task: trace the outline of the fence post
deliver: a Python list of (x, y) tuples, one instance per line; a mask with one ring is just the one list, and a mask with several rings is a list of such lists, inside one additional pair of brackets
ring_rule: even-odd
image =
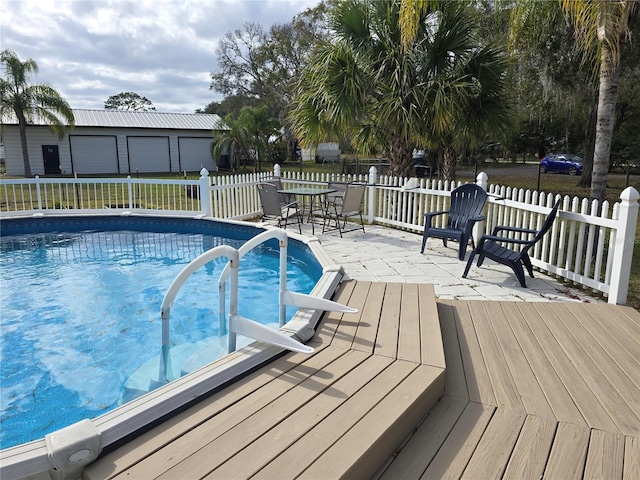
[(41, 188), (40, 190), (40, 178), (37, 174), (35, 177), (36, 184), (37, 202), (39, 211), (42, 211)]
[(279, 178), (281, 174), (280, 167), (280, 165), (276, 163), (273, 168), (273, 176), (277, 178)]
[(129, 209), (134, 209), (133, 196), (132, 179), (130, 175), (128, 175), (127, 178), (128, 191), (129, 201)]
[(369, 170), (369, 177), (368, 181), (369, 185), (368, 205), (367, 220), (369, 224), (373, 224), (375, 216), (376, 210), (376, 197), (377, 189), (376, 185), (377, 181), (377, 170), (373, 165)]
[(211, 185), (212, 185), (208, 170), (206, 168), (202, 168), (200, 172), (200, 205), (202, 214), (207, 217), (213, 217), (213, 203), (212, 198)]
[[(477, 245), (480, 238), (485, 229), (485, 225), (486, 221), (475, 222), (473, 229), (472, 234), (474, 240), (474, 244)], [(480, 186), (483, 190), (487, 191), (488, 181), (488, 175), (484, 172), (480, 172), (476, 178), (476, 185)]]
[(633, 187), (627, 187), (620, 195), (621, 200), (618, 218), (619, 227), (616, 232), (611, 275), (611, 281), (608, 299), (608, 303), (615, 304), (625, 304), (627, 297), (634, 246), (635, 234), (637, 224), (639, 207), (638, 201), (640, 198), (639, 192)]

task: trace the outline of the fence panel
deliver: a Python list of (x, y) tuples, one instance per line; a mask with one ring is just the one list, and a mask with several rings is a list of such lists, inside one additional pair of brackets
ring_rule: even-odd
[[(0, 212), (3, 216), (32, 214), (106, 212), (138, 212), (211, 215), (218, 218), (247, 219), (259, 217), (262, 212), (256, 186), (262, 179), (281, 173), (276, 165), (273, 173), (221, 176), (210, 179), (205, 169), (200, 180), (110, 179), (31, 179), (1, 180), (0, 185)], [(630, 186), (621, 195), (621, 201), (611, 206), (605, 201), (601, 206), (586, 199), (563, 197), (557, 220), (541, 242), (537, 243), (530, 254), (533, 265), (551, 274), (609, 295), (609, 300), (615, 303), (624, 303), (628, 285), (640, 194)], [(366, 183), (364, 214), (372, 222), (419, 233), (423, 231), (425, 211), (448, 211), (450, 192), (461, 183), (446, 184), (439, 180), (409, 179), (377, 175), (373, 167), (368, 175), (284, 172), (281, 178), (284, 185), (309, 185), (334, 181)], [(552, 194), (489, 184), (484, 226), (478, 232), (490, 233), (497, 224), (538, 230), (556, 199)], [(445, 227), (447, 219), (445, 214), (436, 219), (437, 227)], [(486, 186), (486, 174), (479, 174), (478, 183)]]

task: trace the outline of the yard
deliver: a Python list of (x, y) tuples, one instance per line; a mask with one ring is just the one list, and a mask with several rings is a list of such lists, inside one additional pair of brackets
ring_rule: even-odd
[[(489, 178), (489, 184), (510, 186), (516, 188), (535, 189), (538, 183), (538, 177), (537, 164), (486, 163), (477, 169), (486, 172)], [(590, 191), (586, 188), (577, 187), (578, 178), (559, 174), (544, 174), (539, 177), (541, 191), (584, 198), (588, 197)], [(640, 222), (636, 230), (633, 258), (627, 304), (640, 311)], [(341, 162), (324, 164), (306, 162), (302, 164), (284, 164), (281, 169), (308, 172), (341, 173), (353, 170), (353, 160), (350, 165)], [(612, 204), (619, 200), (619, 195), (627, 185), (627, 177), (622, 174), (613, 174), (608, 177), (607, 199)], [(465, 182), (474, 181), (474, 169), (470, 167), (458, 167), (458, 180)], [(72, 198), (85, 196), (80, 192), (70, 192), (62, 191), (55, 194), (64, 201), (69, 202)], [(157, 175), (144, 175), (148, 177), (170, 179), (183, 178), (183, 174), (161, 174)], [(629, 185), (640, 191), (640, 177), (632, 176), (629, 181)], [(153, 199), (157, 196), (149, 187), (144, 187), (148, 192), (148, 200), (153, 203)], [(192, 205), (175, 205), (181, 209), (191, 209)], [(195, 172), (187, 177), (193, 180), (199, 176)], [(114, 188), (113, 201), (117, 204), (117, 193)], [(269, 165), (263, 163), (263, 171), (268, 171)], [(225, 175), (227, 172), (216, 172), (212, 175)], [(184, 196), (176, 192), (175, 198), (179, 199)], [(189, 198), (185, 201), (190, 204), (193, 200)], [(71, 203), (67, 208), (75, 208)], [(103, 208), (97, 205), (92, 208)]]

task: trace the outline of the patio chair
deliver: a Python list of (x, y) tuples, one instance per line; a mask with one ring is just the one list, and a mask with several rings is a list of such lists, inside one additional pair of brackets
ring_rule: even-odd
[(263, 220), (268, 220), (270, 219), (277, 220), (277, 227), (286, 229), (286, 227), (293, 219), (297, 222), (299, 231), (301, 234), (301, 224), (302, 220), (297, 201), (287, 203), (283, 201), (283, 195), (278, 193), (276, 185), (264, 182), (257, 185), (258, 190), (263, 212)]
[(350, 184), (347, 182), (333, 181), (329, 181), (327, 185), (329, 189), (336, 189), (336, 192), (330, 193), (325, 196), (325, 202), (329, 203), (336, 201), (341, 201), (345, 194), (347, 187)]
[[(277, 192), (283, 190), (282, 182), (280, 177), (269, 177), (262, 179), (262, 183), (267, 183), (275, 186)], [(278, 193), (281, 203), (281, 204), (285, 205), (293, 202), (296, 200), (294, 195)]]
[[(361, 228), (364, 234), (365, 230), (362, 215), (364, 196), (366, 185), (349, 183), (346, 186), (343, 196), (334, 196), (332, 200), (327, 200), (326, 213), (323, 224), (323, 232), (330, 230), (331, 221), (335, 220), (335, 228), (337, 228), (341, 238), (343, 233)], [(360, 216), (360, 227), (353, 228), (346, 230), (348, 217)]]
[(327, 218), (328, 210), (334, 203), (338, 204), (342, 202), (346, 191), (347, 185), (349, 185), (349, 182), (334, 181), (330, 181), (326, 184), (328, 189), (334, 189), (337, 191), (323, 195), (322, 201), (320, 205), (321, 211), (317, 210), (314, 210), (314, 213), (320, 214), (323, 218)]
[[(421, 252), (423, 254), (428, 237), (442, 238), (445, 248), (448, 240), (454, 240), (459, 242), (459, 259), (464, 260), (468, 243), (471, 239), (473, 249), (475, 248), (472, 231), (476, 222), (484, 220), (484, 216), (481, 214), (488, 195), (483, 188), (474, 184), (464, 184), (452, 191), (449, 211), (438, 211), (425, 214), (425, 224)], [(444, 214), (448, 215), (446, 228), (433, 227), (432, 222), (435, 217)]]
[[(514, 272), (522, 287), (526, 288), (523, 264), (532, 279), (534, 278), (532, 265), (528, 252), (534, 244), (542, 238), (553, 224), (560, 205), (559, 199), (550, 212), (540, 230), (503, 226), (496, 226), (491, 235), (482, 235), (477, 247), (471, 253), (462, 277), (466, 278), (476, 253), (478, 257), (477, 266), (480, 267), (486, 257), (501, 264), (509, 266)], [(497, 235), (502, 232), (513, 233), (514, 238), (509, 238)], [(504, 244), (521, 245), (520, 249), (510, 248)]]

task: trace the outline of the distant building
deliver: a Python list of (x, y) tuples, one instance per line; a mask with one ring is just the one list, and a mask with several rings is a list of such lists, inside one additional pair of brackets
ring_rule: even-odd
[[(203, 167), (215, 172), (219, 164), (211, 155), (212, 130), (227, 130), (228, 128), (217, 114), (190, 114), (109, 110), (94, 110), (74, 109), (75, 127), (60, 140), (43, 122), (27, 127), (27, 140), (32, 175), (65, 174), (101, 174), (200, 171)], [(6, 173), (10, 175), (24, 175), (24, 164), (17, 120), (3, 119), (2, 132), (5, 153)]]
[(341, 151), (337, 142), (328, 142), (326, 143), (319, 143), (316, 149), (301, 149), (301, 157), (303, 161), (315, 161), (320, 163), (331, 162), (336, 162), (340, 160)]

